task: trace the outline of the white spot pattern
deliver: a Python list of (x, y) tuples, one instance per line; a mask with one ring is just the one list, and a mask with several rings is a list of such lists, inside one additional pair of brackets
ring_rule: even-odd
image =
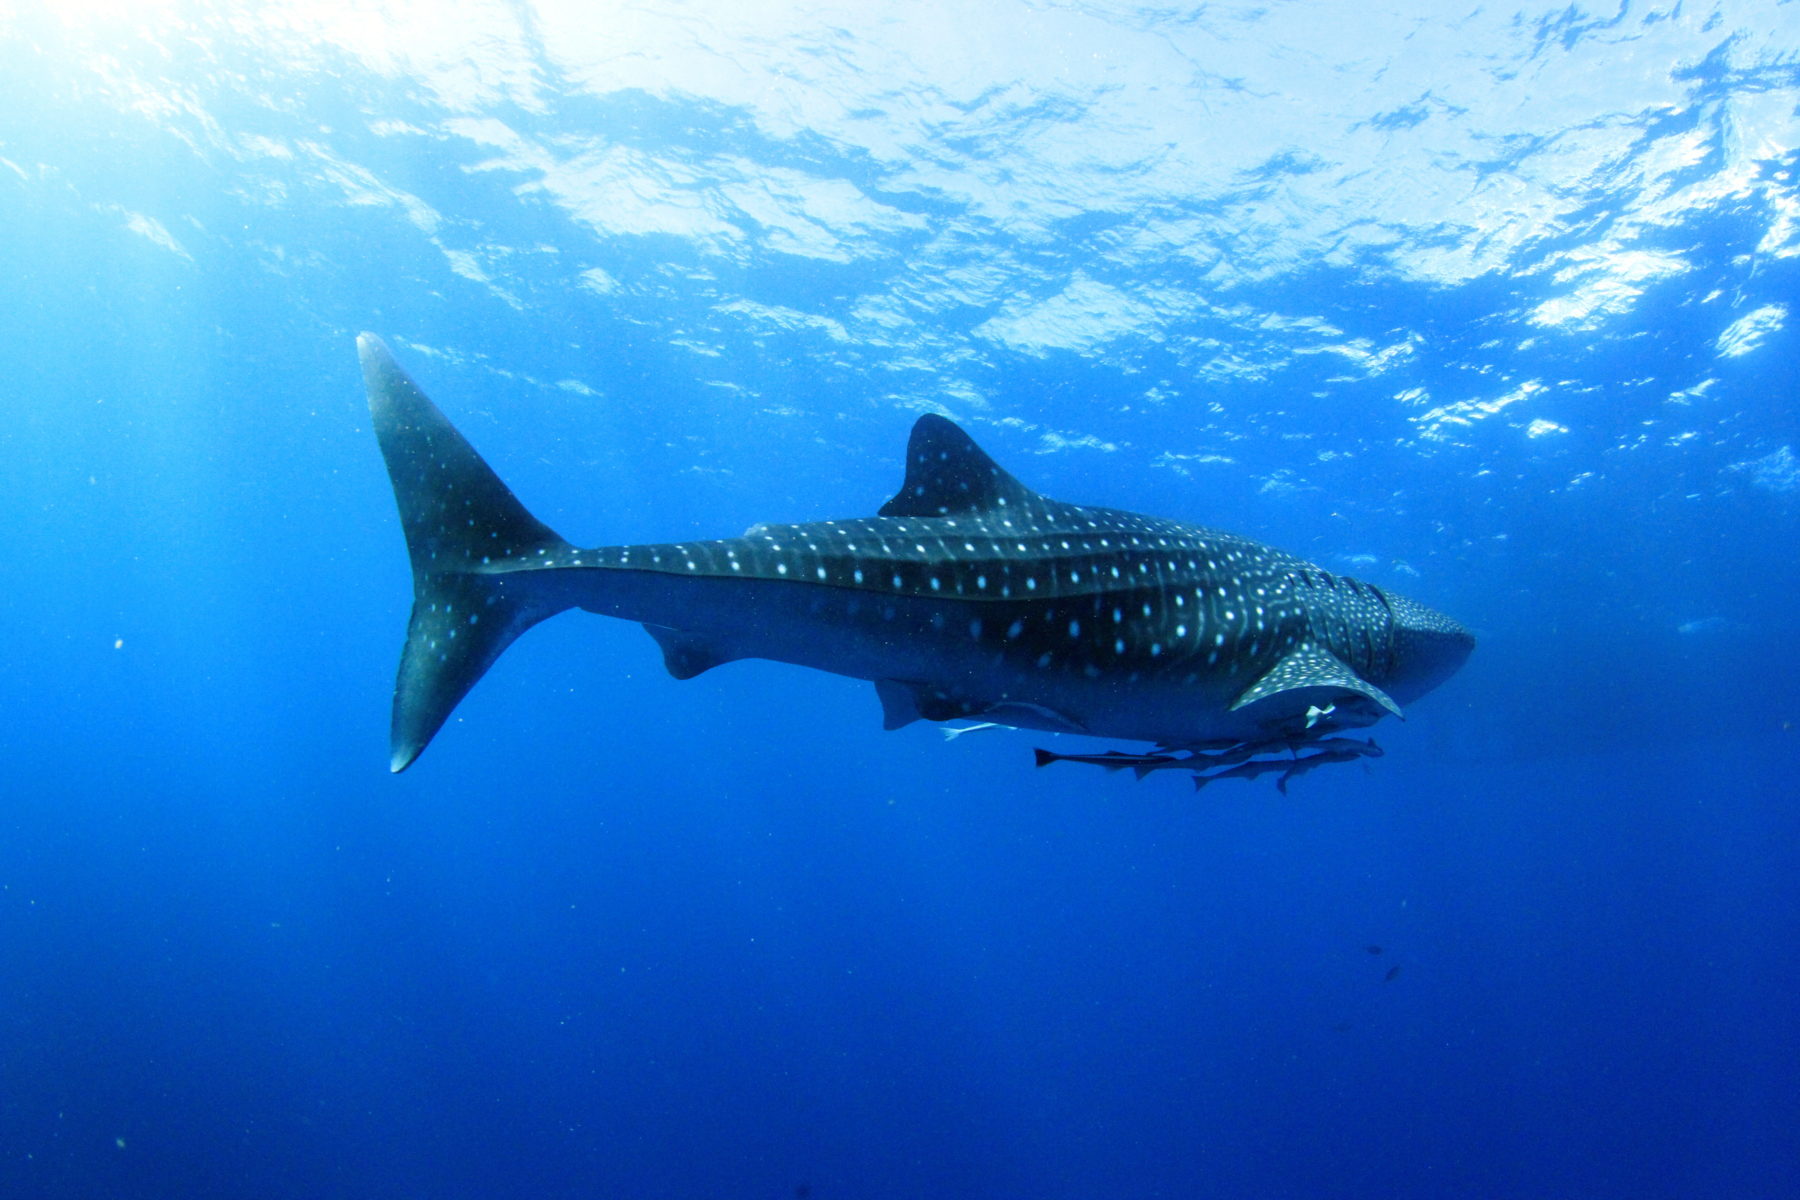
[[(1381, 680), (1421, 638), (1467, 634), (1447, 617), (1257, 543), (1219, 531), (1115, 510), (1060, 504), (1027, 491), (965, 439), (913, 456), (904, 491), (878, 517), (759, 528), (737, 539), (577, 550), (553, 541), (525, 515), (488, 529), (476, 521), (478, 495), (459, 487), (457, 447), (425, 435), (409, 463), (411, 495), (429, 498), (406, 514), (415, 564), (428, 563), (431, 578), (482, 577), (496, 582), (464, 593), (494, 604), (508, 574), (529, 568), (596, 573), (623, 571), (735, 580), (735, 586), (803, 587), (844, 596), (836, 608), (814, 600), (812, 612), (836, 612), (838, 621), (900, 623), (965, 637), (1022, 669), (1101, 678), (1114, 670), (1133, 682), (1157, 677), (1202, 687), (1222, 674), (1249, 680), (1307, 681), (1330, 664), (1353, 680)], [(413, 635), (435, 652), (479, 621), (474, 613), (457, 622), (452, 603), (418, 608)], [(866, 608), (853, 598), (871, 590), (886, 598)]]

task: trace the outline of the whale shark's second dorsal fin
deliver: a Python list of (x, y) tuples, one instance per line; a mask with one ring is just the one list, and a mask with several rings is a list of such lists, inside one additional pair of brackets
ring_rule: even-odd
[(901, 489), (878, 513), (884, 517), (950, 517), (1012, 509), (1029, 511), (1045, 507), (1046, 500), (1005, 471), (959, 427), (942, 416), (927, 414), (916, 421), (909, 440), (905, 479)]

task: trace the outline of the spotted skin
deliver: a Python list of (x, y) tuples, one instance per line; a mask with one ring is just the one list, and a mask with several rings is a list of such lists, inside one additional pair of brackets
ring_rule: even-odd
[(951, 421), (922, 416), (911, 433), (904, 486), (876, 517), (757, 527), (735, 539), (589, 548), (574, 547), (530, 515), (371, 334), (358, 341), (376, 431), (392, 480), (414, 572), (415, 602), (395, 694), (392, 769), (407, 767), (504, 647), (535, 622), (571, 607), (643, 623), (661, 645), (670, 673), (683, 679), (737, 658), (764, 657), (876, 682), (887, 726), (971, 716), (1013, 726), (1185, 745), (1326, 734), (1393, 714), (1457, 670), (1474, 642), (1466, 630), (1442, 614), (1242, 537), (1166, 519), (1051, 501), (1012, 478)]

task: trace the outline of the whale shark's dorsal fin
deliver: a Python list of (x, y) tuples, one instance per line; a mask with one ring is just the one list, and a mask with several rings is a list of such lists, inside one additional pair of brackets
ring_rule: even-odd
[(1045, 506), (1045, 499), (1004, 470), (959, 427), (942, 416), (927, 413), (915, 423), (909, 440), (905, 478), (902, 488), (877, 514), (884, 517), (950, 517), (1009, 509), (1031, 510)]

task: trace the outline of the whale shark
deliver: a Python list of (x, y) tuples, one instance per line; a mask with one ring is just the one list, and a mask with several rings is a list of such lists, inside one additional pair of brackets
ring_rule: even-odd
[(413, 763), (473, 686), (517, 637), (546, 618), (573, 609), (641, 623), (660, 647), (668, 673), (683, 680), (737, 659), (764, 658), (872, 682), (887, 727), (966, 718), (1010, 727), (1147, 743), (1200, 761), (1217, 749), (1296, 748), (1393, 715), (1449, 678), (1472, 652), (1473, 635), (1450, 617), (1380, 587), (1340, 575), (1248, 538), (1179, 521), (1047, 499), (1008, 473), (948, 418), (921, 415), (910, 432), (902, 487), (874, 516), (755, 527), (737, 538), (583, 548), (570, 543), (532, 515), (372, 333), (356, 341), (374, 427), (394, 491), (415, 591), (392, 702), (390, 768), (397, 773)]

